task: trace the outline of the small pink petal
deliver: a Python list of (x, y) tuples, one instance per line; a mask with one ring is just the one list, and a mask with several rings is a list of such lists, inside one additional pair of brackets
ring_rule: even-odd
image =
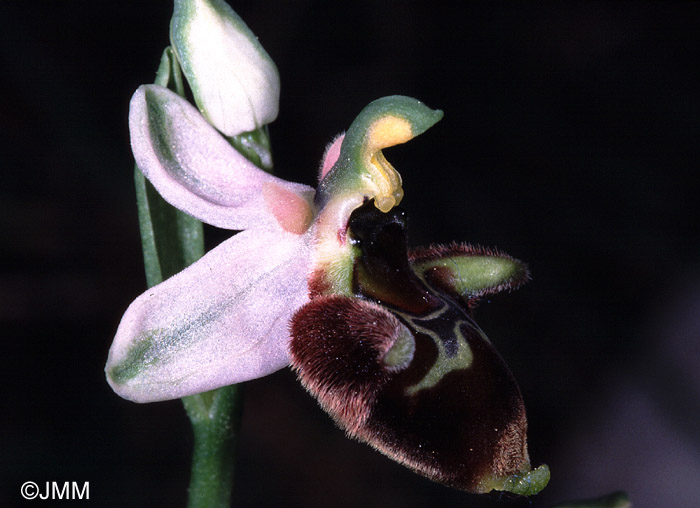
[(264, 199), (267, 206), (283, 230), (295, 234), (302, 234), (306, 232), (312, 221), (314, 214), (311, 205), (308, 201), (297, 194), (284, 187), (272, 182), (264, 182), (262, 189)]
[(324, 154), (319, 175), (319, 181), (321, 181), (332, 168), (339, 158), (341, 146), (345, 136), (344, 132), (335, 137), (333, 141), (327, 146)]
[(237, 230), (253, 228), (262, 229), (277, 228), (277, 221), (265, 204), (262, 190), (263, 184), (272, 183), (308, 202), (312, 201), (313, 189), (304, 185), (292, 183), (275, 177), (258, 168), (232, 147), (202, 116), (190, 103), (168, 89), (153, 84), (139, 87), (131, 100), (129, 122), (133, 152), (138, 166), (166, 201), (181, 210), (209, 224), (223, 228)]
[(122, 319), (110, 351), (106, 368), (108, 382), (120, 396), (138, 402), (147, 402), (172, 399), (267, 375), (288, 365), (289, 322), (295, 311), (308, 301), (307, 278), (309, 251), (306, 237), (292, 234), (257, 231), (245, 231), (226, 241), (185, 270), (147, 291), (133, 302)]

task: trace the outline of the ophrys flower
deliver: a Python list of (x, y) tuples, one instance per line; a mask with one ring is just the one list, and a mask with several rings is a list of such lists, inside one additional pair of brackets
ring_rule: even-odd
[(107, 374), (111, 385), (121, 396), (141, 403), (176, 398), (263, 376), (291, 364), (302, 383), (346, 432), (431, 479), (471, 491), (505, 490), (532, 494), (544, 487), (549, 475), (545, 465), (532, 472), (527, 451), (525, 410), (519, 390), (509, 370), (472, 317), (472, 306), (481, 296), (517, 286), (528, 278), (523, 264), (499, 252), (459, 244), (408, 251), (405, 214), (398, 206), (403, 196), (400, 176), (383, 155), (381, 149), (408, 141), (433, 125), (443, 116), (413, 98), (394, 96), (376, 100), (363, 110), (343, 137), (339, 137), (326, 151), (318, 190), (273, 177), (244, 158), (186, 101), (167, 89), (152, 85), (139, 88), (131, 101), (130, 124), (133, 151), (138, 165), (167, 202), (205, 222), (226, 229), (243, 230), (180, 273), (138, 297), (124, 314), (108, 359)]

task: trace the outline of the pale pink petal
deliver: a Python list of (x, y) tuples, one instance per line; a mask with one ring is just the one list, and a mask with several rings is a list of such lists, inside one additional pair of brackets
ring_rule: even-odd
[(289, 321), (296, 310), (308, 301), (307, 278), (309, 251), (306, 236), (283, 232), (245, 231), (223, 243), (187, 269), (149, 290), (133, 302), (122, 319), (109, 354), (106, 370), (109, 383), (120, 396), (138, 402), (172, 399), (263, 376), (288, 365)]
[(332, 168), (339, 158), (341, 146), (346, 134), (342, 133), (335, 137), (331, 143), (327, 145), (321, 164), (318, 180), (321, 181)]
[[(155, 85), (145, 85), (137, 90), (131, 100), (129, 120), (132, 148), (137, 165), (158, 191), (170, 204), (209, 224), (226, 229), (239, 230), (252, 228), (265, 229), (276, 227), (278, 221), (266, 204), (262, 190), (265, 183), (272, 184), (298, 196), (301, 202), (311, 203), (313, 194), (311, 187), (286, 181), (275, 177), (258, 168), (232, 147), (202, 116), (190, 103), (168, 89)], [(309, 204), (299, 214), (307, 214)]]

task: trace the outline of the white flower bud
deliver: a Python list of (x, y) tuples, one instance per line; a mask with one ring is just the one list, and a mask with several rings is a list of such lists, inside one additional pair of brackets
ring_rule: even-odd
[(234, 136), (244, 132), (251, 131), (271, 122), (277, 117), (278, 111), (280, 84), (277, 68), (256, 37), (239, 16), (222, 0), (176, 0), (170, 31), (171, 42), (193, 93), (196, 104), (207, 120), (227, 136)]

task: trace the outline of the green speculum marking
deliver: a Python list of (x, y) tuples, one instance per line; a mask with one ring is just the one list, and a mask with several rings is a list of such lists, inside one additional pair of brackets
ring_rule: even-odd
[[(426, 375), (417, 383), (406, 388), (406, 394), (413, 395), (421, 390), (431, 388), (438, 384), (446, 374), (452, 371), (469, 368), (473, 359), (473, 354), (462, 329), (470, 326), (465, 320), (445, 321), (443, 316), (448, 313), (448, 307), (446, 306), (432, 314), (430, 318), (415, 318), (406, 314), (398, 313), (412, 325), (414, 330), (430, 337), (434, 342), (438, 351), (437, 359)], [(437, 327), (430, 325), (437, 322)]]
[(452, 371), (469, 368), (473, 357), (468, 340), (487, 340), (484, 334), (467, 314), (450, 300), (433, 292), (418, 278), (408, 262), (404, 214), (399, 208), (385, 214), (380, 212), (369, 201), (352, 213), (350, 224), (350, 231), (361, 252), (356, 262), (354, 273), (354, 289), (357, 294), (371, 299), (379, 303), (399, 317), (414, 334), (424, 334), (434, 342), (438, 354), (435, 362), (425, 376), (418, 382), (406, 388), (406, 394), (411, 395), (437, 385), (443, 377)]
[[(549, 475), (546, 465), (531, 471), (527, 450), (525, 409), (518, 386), (504, 361), (472, 318), (469, 306), (471, 299), (462, 297), (450, 277), (443, 277), (435, 284), (422, 278), (424, 265), (413, 266), (408, 259), (405, 216), (399, 208), (383, 214), (369, 200), (350, 215), (349, 235), (359, 252), (354, 264), (352, 290), (356, 296), (376, 302), (395, 315), (414, 337), (415, 353), (408, 367), (392, 373), (376, 395), (362, 440), (367, 440), (385, 454), (434, 480), (472, 492), (507, 491), (522, 495), (535, 494), (546, 485)], [(476, 252), (467, 247), (428, 250), (427, 254), (448, 257), (455, 251), (467, 258)], [(471, 289), (502, 280), (500, 274), (464, 283)], [(484, 268), (476, 263), (470, 266), (478, 272)], [(476, 289), (477, 296), (484, 294), (484, 289)]]

